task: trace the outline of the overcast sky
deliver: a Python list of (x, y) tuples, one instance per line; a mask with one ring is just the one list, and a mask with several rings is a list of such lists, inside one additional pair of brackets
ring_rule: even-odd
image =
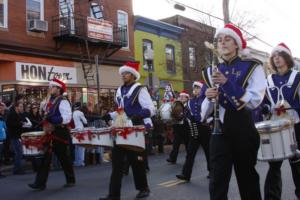
[[(294, 57), (300, 58), (300, 0), (294, 0), (230, 0), (230, 13), (232, 14), (231, 19), (233, 22), (237, 20), (238, 13), (249, 20), (255, 20), (255, 27), (249, 30), (249, 32), (272, 46), (276, 46), (278, 43), (283, 42), (287, 44), (290, 48)], [(154, 19), (160, 19), (178, 14), (203, 22), (209, 23), (209, 19), (207, 16), (195, 11), (188, 9), (184, 11), (175, 10), (173, 7), (172, 0), (133, 0), (133, 6), (134, 14)], [(187, 5), (219, 17), (223, 19), (222, 4), (222, 0), (175, 0)], [(248, 41), (249, 46), (256, 49), (270, 53), (269, 52), (273, 48), (257, 40)], [(217, 28), (223, 26), (222, 21), (218, 20), (213, 20), (212, 23)]]

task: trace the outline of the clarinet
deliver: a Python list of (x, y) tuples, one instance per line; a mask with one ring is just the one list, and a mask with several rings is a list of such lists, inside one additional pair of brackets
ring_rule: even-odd
[[(219, 96), (217, 96), (211, 100), (214, 104), (214, 124), (212, 132), (213, 135), (218, 135), (223, 134), (221, 128), (221, 124), (219, 110)], [(212, 51), (213, 55), (212, 62), (212, 74), (213, 74), (219, 71), (217, 65), (219, 62), (218, 58), (220, 57), (218, 52), (215, 46), (216, 44), (216, 42), (213, 43), (215, 44), (208, 43), (210, 42), (205, 41), (205, 46)], [(219, 84), (212, 83), (214, 84), (212, 85), (218, 89), (219, 89)]]

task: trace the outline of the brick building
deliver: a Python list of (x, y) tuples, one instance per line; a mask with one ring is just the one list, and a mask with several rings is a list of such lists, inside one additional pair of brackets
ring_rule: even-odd
[(163, 19), (161, 21), (178, 26), (185, 29), (181, 35), (182, 57), (183, 70), (184, 88), (191, 93), (193, 81), (202, 79), (201, 71), (203, 67), (205, 67), (211, 64), (211, 53), (204, 45), (204, 41), (212, 42), (215, 32), (215, 28), (201, 23), (191, 19), (178, 15)]
[[(116, 88), (121, 82), (118, 75), (118, 67), (126, 61), (134, 60), (134, 45), (132, 0), (93, 0), (27, 0), (23, 1), (13, 0), (0, 0), (0, 87), (2, 99), (8, 101), (13, 99), (13, 94), (20, 93), (25, 94), (29, 103), (41, 100), (46, 94), (48, 80), (54, 77), (58, 77), (67, 83), (69, 98), (73, 101), (89, 102), (91, 109), (98, 103), (96, 74), (97, 70), (100, 77), (100, 99), (103, 104), (110, 104)], [(96, 70), (95, 63), (95, 55), (99, 55), (100, 67)]]

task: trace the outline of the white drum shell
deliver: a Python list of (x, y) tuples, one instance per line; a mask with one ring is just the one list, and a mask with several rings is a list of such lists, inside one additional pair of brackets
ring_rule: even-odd
[(96, 146), (113, 147), (113, 139), (111, 133), (111, 129), (103, 128), (98, 128), (100, 129), (96, 129), (94, 135), (93, 133), (91, 144)]
[[(85, 146), (88, 145), (92, 145), (92, 142), (89, 136), (87, 131), (89, 130), (72, 130), (71, 133), (72, 139), (72, 143), (75, 145), (81, 145)], [(80, 139), (76, 137), (78, 134), (82, 134), (82, 138), (80, 138)]]
[(263, 133), (258, 129), (260, 133), (260, 145), (257, 158), (261, 161), (278, 161), (290, 158), (294, 156), (297, 145), (296, 141), (294, 128), (292, 124), (289, 126), (287, 126), (278, 131), (267, 133)]
[[(44, 153), (45, 153), (43, 148), (41, 149), (37, 148), (39, 147), (29, 145), (29, 146), (22, 144), (23, 155), (26, 156), (35, 156), (44, 155)], [(24, 139), (28, 140), (33, 139), (39, 139), (45, 136), (45, 133), (42, 131), (38, 131), (36, 132), (32, 132), (24, 133), (21, 135), (21, 139), (24, 140)]]
[(123, 136), (116, 134), (115, 138), (115, 142), (117, 146), (120, 146), (130, 150), (141, 152), (145, 150), (145, 138), (144, 131), (133, 131), (133, 132), (127, 135), (126, 140)]

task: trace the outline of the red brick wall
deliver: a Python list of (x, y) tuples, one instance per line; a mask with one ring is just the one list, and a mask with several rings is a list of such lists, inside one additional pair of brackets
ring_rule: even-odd
[[(15, 0), (9, 0), (8, 3), (8, 29), (0, 29), (0, 45), (3, 44), (13, 45), (39, 49), (49, 51), (55, 52), (55, 43), (53, 39), (52, 32), (52, 17), (58, 15), (58, 0), (45, 0), (44, 7), (45, 5), (45, 14), (44, 12), (45, 19), (48, 23), (48, 32), (39, 34), (26, 31), (26, 0), (19, 1)], [(108, 21), (112, 21), (115, 25), (117, 22), (117, 10), (122, 10), (128, 13), (129, 20), (129, 36), (130, 46), (129, 50), (121, 50), (116, 53), (112, 58), (117, 59), (125, 59), (130, 57), (134, 57), (133, 32), (133, 21), (132, 0), (102, 0), (104, 8), (104, 15)], [(78, 4), (80, 7), (81, 14), (85, 16), (89, 15), (89, 9), (88, 0), (75, 0), (75, 6), (78, 6), (74, 9), (77, 11), (79, 10)], [(71, 43), (70, 44), (64, 45), (63, 48), (58, 51), (64, 53), (71, 53), (78, 54), (77, 44)], [(100, 47), (93, 52), (101, 52)]]

